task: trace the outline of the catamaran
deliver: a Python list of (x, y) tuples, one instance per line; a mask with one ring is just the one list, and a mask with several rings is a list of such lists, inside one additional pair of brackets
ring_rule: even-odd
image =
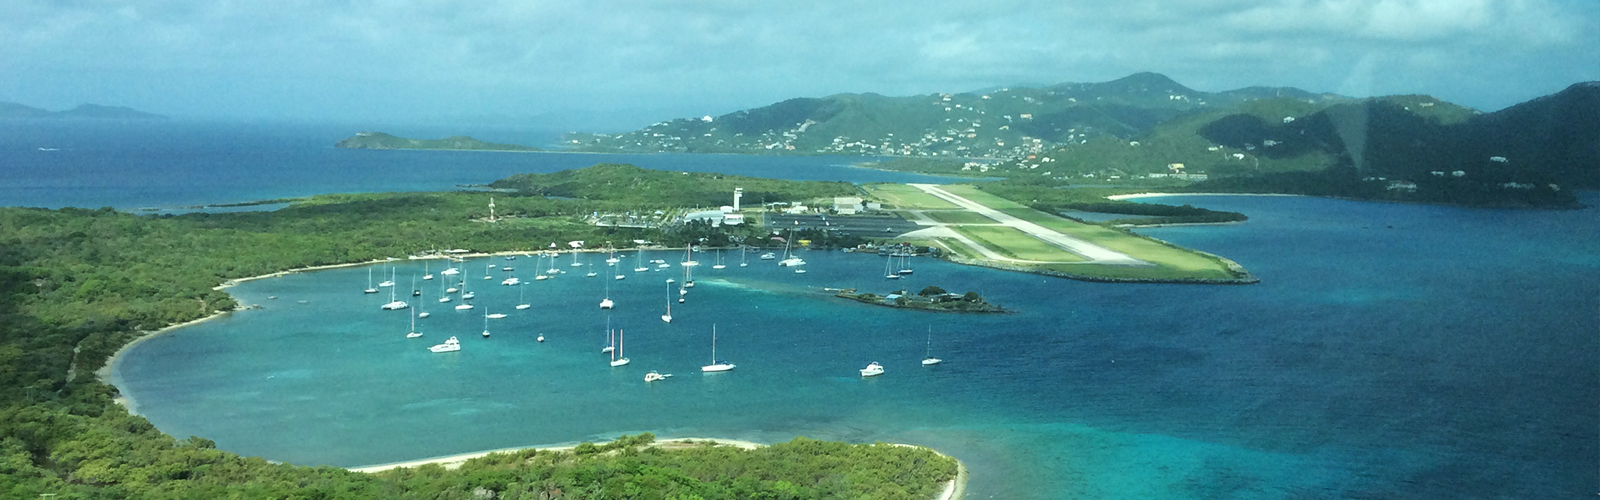
[(791, 230), (790, 238), (785, 240), (785, 250), (784, 259), (778, 262), (778, 266), (800, 266), (805, 264), (804, 260), (791, 254), (791, 243), (793, 239), (793, 231)]
[(381, 309), (386, 310), (398, 310), (407, 308), (410, 305), (406, 302), (401, 300), (397, 300), (394, 293), (395, 287), (391, 287), (391, 301), (381, 306)]
[(605, 289), (605, 295), (603, 299), (599, 304), (599, 308), (608, 310), (613, 308), (614, 304), (613, 300), (609, 298), (609, 282), (606, 282)]
[(394, 286), (393, 275), (393, 269), (391, 266), (392, 274), (391, 279), (383, 281), (378, 284), (378, 287), (390, 287)]
[(717, 360), (715, 355), (716, 337), (716, 326), (714, 323), (713, 328), (712, 351), (712, 364), (703, 366), (702, 369), (703, 372), (722, 372), (729, 371), (737, 367), (736, 365)]
[(610, 367), (617, 367), (626, 365), (630, 363), (629, 358), (624, 357), (624, 332), (621, 330), (617, 330), (617, 349), (612, 355), (612, 359), (610, 362)]

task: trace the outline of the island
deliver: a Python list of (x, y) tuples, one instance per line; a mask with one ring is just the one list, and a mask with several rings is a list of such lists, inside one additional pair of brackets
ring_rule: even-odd
[(915, 294), (910, 294), (905, 289), (881, 295), (869, 292), (859, 292), (854, 287), (841, 290), (834, 296), (869, 304), (888, 307), (939, 312), (972, 313), (1004, 313), (1011, 312), (998, 305), (991, 304), (975, 292), (969, 291), (964, 294), (950, 293), (939, 287), (930, 285)]
[(58, 111), (51, 111), (17, 103), (0, 101), (0, 118), (9, 119), (81, 119), (104, 120), (165, 120), (167, 116), (142, 111), (122, 106), (111, 106), (92, 104), (83, 104), (68, 110)]
[(337, 142), (334, 147), (350, 149), (374, 149), (391, 150), (395, 149), (414, 150), (498, 151), (503, 152), (542, 152), (541, 148), (511, 144), (485, 142), (468, 136), (456, 136), (440, 139), (415, 139), (400, 137), (382, 132), (358, 132), (353, 136)]

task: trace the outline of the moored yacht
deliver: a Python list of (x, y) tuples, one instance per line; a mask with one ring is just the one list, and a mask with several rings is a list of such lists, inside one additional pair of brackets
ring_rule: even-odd
[(862, 377), (868, 377), (880, 375), (884, 373), (884, 369), (878, 362), (872, 362), (865, 368), (860, 370), (860, 372)]
[(430, 351), (436, 353), (452, 352), (459, 351), (461, 348), (458, 339), (453, 335), (442, 344), (435, 345), (429, 348)]

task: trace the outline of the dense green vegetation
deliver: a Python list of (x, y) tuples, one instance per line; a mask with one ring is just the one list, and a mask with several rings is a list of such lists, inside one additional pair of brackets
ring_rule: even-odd
[(743, 188), (744, 205), (756, 205), (764, 201), (808, 200), (856, 195), (858, 191), (853, 184), (842, 182), (804, 182), (708, 173), (670, 172), (646, 169), (627, 164), (600, 164), (589, 168), (544, 174), (520, 174), (492, 183), (492, 188), (513, 190), (526, 195), (549, 196), (590, 200), (606, 200), (630, 203), (642, 206), (701, 206), (713, 209), (723, 205), (731, 205), (734, 188)]
[(400, 137), (381, 132), (360, 132), (335, 144), (335, 147), (355, 149), (406, 149), (429, 150), (464, 150), (521, 152), (540, 151), (539, 148), (519, 145), (485, 142), (466, 136), (457, 136), (440, 139), (413, 139)]
[[(316, 196), (275, 212), (139, 216), (109, 210), (0, 208), (0, 453), (0, 498), (34, 498), (48, 492), (63, 498), (463, 498), (473, 487), (513, 483), (477, 482), (487, 477), (522, 477), (506, 472), (476, 474), (426, 470), (411, 478), (386, 478), (327, 468), (301, 468), (220, 452), (204, 438), (173, 439), (113, 402), (117, 390), (91, 376), (119, 347), (150, 330), (235, 308), (234, 299), (213, 287), (227, 280), (309, 266), (405, 256), (435, 248), (465, 248), (480, 251), (534, 250), (555, 242), (584, 240), (592, 247), (644, 238), (678, 246), (692, 239), (730, 236), (702, 226), (679, 230), (597, 227), (580, 222), (581, 215), (601, 210), (643, 209), (624, 201), (608, 199), (574, 200), (475, 192)], [(810, 495), (826, 495), (841, 484), (800, 478), (762, 479), (742, 473), (727, 475), (728, 486), (704, 490), (703, 498), (739, 498), (745, 480), (775, 493), (781, 480)], [(591, 481), (573, 492), (615, 480), (644, 488), (634, 497), (648, 498), (662, 491), (650, 474), (658, 465), (617, 466), (595, 463), (594, 468), (614, 471), (615, 476), (576, 475)], [(910, 472), (892, 468), (906, 464), (883, 456), (887, 469), (856, 475), (864, 480)], [(660, 194), (661, 207), (688, 206), (688, 200)], [(485, 222), (491, 195), (504, 219)]]
[(977, 293), (970, 291), (963, 294), (950, 294), (940, 287), (930, 285), (914, 295), (903, 289), (883, 295), (868, 292), (858, 292), (853, 288), (839, 291), (835, 296), (872, 305), (937, 312), (978, 313), (1000, 313), (1009, 312), (1001, 306), (989, 303)]

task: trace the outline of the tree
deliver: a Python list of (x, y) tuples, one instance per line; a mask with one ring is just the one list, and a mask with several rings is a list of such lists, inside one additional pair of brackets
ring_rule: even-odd
[(926, 287), (917, 294), (925, 297), (942, 295), (947, 293), (946, 290), (934, 285), (931, 285)]
[(979, 302), (983, 300), (976, 292), (972, 291), (967, 291), (963, 296), (963, 300), (970, 302)]

